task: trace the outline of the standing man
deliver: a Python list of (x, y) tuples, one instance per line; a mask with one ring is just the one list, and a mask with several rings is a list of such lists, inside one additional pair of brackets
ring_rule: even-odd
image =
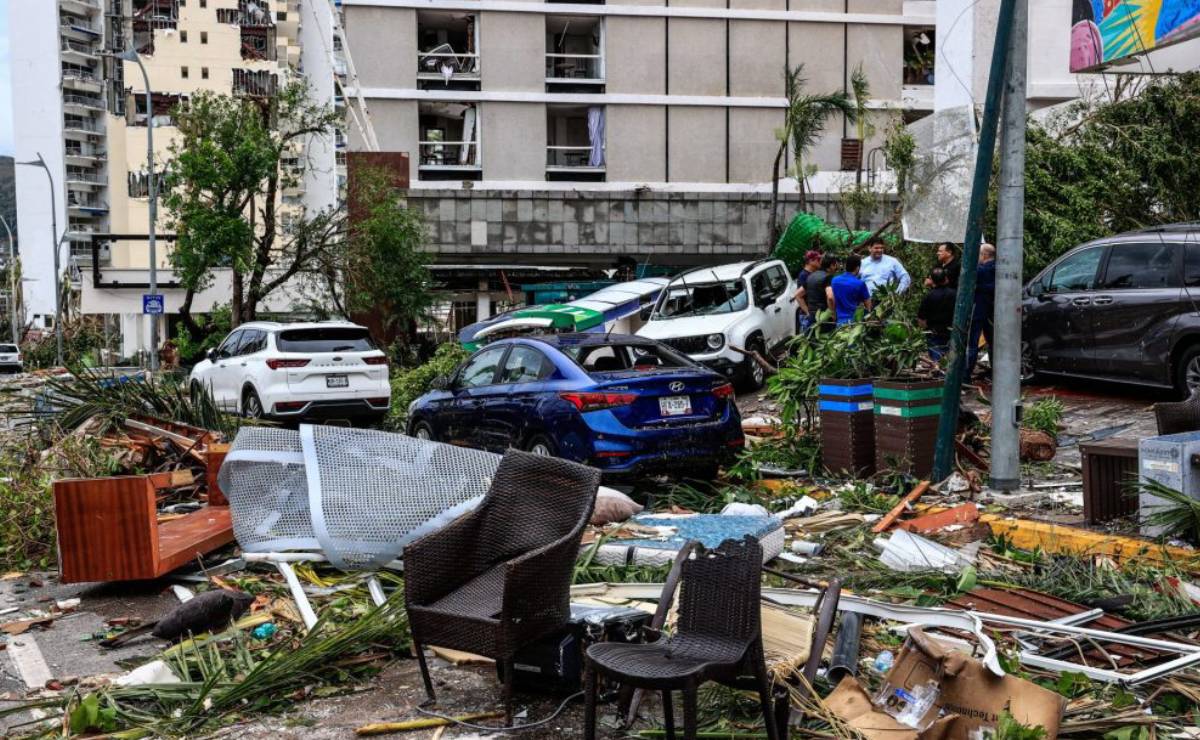
[(956, 299), (956, 290), (949, 287), (947, 274), (944, 268), (938, 267), (932, 270), (929, 280), (934, 286), (922, 300), (917, 313), (918, 324), (929, 332), (928, 343), (929, 354), (933, 360), (938, 361), (944, 356), (948, 349)]
[(829, 328), (833, 323), (828, 321), (818, 323), (820, 315), (833, 305), (833, 297), (831, 283), (839, 262), (838, 258), (833, 255), (824, 255), (821, 260), (819, 267), (808, 276), (807, 282), (797, 294), (801, 309), (805, 314), (810, 330), (819, 327)]
[[(954, 244), (947, 242), (939, 245), (936, 254), (937, 268), (941, 268), (945, 273), (948, 287), (956, 291), (958, 287), (961, 265), (958, 255), (958, 249)], [(931, 275), (924, 283), (927, 288), (935, 288), (935, 283)]]
[(995, 289), (995, 247), (990, 244), (983, 244), (980, 249), (973, 313), (967, 349), (967, 367), (963, 382), (968, 382), (972, 378), (979, 353), (979, 341), (981, 336), (986, 340), (990, 352), (993, 345), (993, 324)]
[(797, 290), (794, 297), (797, 307), (797, 333), (803, 333), (810, 327), (813, 315), (806, 310), (806, 288), (808, 279), (811, 275), (819, 270), (822, 259), (821, 253), (816, 250), (809, 250), (805, 255), (803, 267), (796, 274)]
[(868, 257), (862, 264), (861, 271), (861, 278), (867, 285), (872, 295), (881, 287), (885, 285), (895, 285), (897, 293), (904, 293), (911, 284), (911, 277), (900, 262), (895, 258), (885, 254), (885, 243), (881, 237), (875, 237), (867, 243)]
[(830, 285), (836, 313), (836, 322), (839, 326), (852, 322), (858, 309), (861, 305), (867, 311), (871, 310), (871, 293), (866, 283), (859, 276), (861, 264), (861, 258), (857, 255), (851, 254), (846, 260), (845, 271), (832, 279)]

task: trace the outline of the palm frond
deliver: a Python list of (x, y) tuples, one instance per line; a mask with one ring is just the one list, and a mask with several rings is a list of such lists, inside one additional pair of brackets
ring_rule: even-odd
[(1200, 532), (1200, 502), (1175, 489), (1153, 480), (1143, 479), (1138, 485), (1138, 491), (1161, 500), (1163, 503), (1153, 505), (1143, 512), (1142, 523), (1158, 530), (1164, 538), (1186, 538), (1194, 540)]

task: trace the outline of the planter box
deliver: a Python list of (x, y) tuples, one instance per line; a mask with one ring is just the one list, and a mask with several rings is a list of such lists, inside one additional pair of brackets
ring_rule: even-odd
[(875, 446), (873, 381), (869, 379), (824, 379), (819, 386), (819, 406), (823, 462), (828, 471), (856, 476), (870, 475), (875, 469)]
[(880, 470), (893, 470), (921, 478), (928, 476), (933, 467), (939, 421), (943, 381), (877, 381), (874, 386), (875, 469)]

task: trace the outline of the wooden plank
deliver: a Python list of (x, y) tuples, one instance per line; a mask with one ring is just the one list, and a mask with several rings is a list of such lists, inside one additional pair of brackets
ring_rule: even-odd
[(159, 569), (155, 493), (146, 476), (122, 476), (99, 479), (60, 480), (53, 484), (60, 567), (63, 583), (146, 579), (156, 577)]
[(229, 508), (206, 506), (180, 519), (158, 525), (158, 571), (155, 576), (163, 575), (233, 541), (232, 521)]
[(230, 448), (230, 444), (220, 443), (214, 443), (208, 447), (206, 458), (206, 475), (208, 502), (210, 506), (228, 506), (228, 501), (220, 487), (218, 477), (219, 471)]
[(881, 533), (887, 531), (904, 512), (910, 508), (913, 503), (929, 488), (930, 484), (929, 480), (923, 480), (903, 499), (871, 529), (873, 533)]
[(968, 503), (960, 506), (935, 513), (924, 515), (911, 520), (904, 521), (897, 525), (898, 528), (917, 533), (925, 533), (937, 531), (956, 524), (969, 524), (979, 519), (979, 513), (976, 504)]
[(35, 690), (43, 689), (53, 676), (49, 667), (33, 635), (29, 634), (24, 634), (8, 640), (6, 652), (9, 656), (16, 672), (28, 689)]
[(172, 471), (150, 474), (147, 477), (152, 487), (157, 490), (176, 488), (180, 487), (193, 485), (196, 482), (194, 476), (190, 470), (176, 470)]

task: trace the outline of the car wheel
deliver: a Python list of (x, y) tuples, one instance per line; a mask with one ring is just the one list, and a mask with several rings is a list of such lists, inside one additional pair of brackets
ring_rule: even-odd
[(422, 441), (436, 441), (434, 433), (430, 424), (423, 421), (414, 425), (412, 429), (411, 436)]
[(265, 416), (261, 401), (256, 392), (252, 389), (247, 389), (243, 397), (242, 406), (242, 416), (251, 419), (261, 419)]
[(1023, 382), (1032, 382), (1037, 378), (1038, 372), (1034, 360), (1032, 348), (1031, 344), (1024, 340), (1021, 345), (1020, 370), (1020, 380)]
[[(764, 386), (766, 379), (765, 369), (752, 356), (748, 355), (743, 360), (741, 371), (741, 377), (743, 389), (749, 391), (757, 391)], [(757, 352), (761, 355), (765, 355), (765, 346), (760, 338), (753, 338), (747, 345), (747, 350)]]
[(526, 451), (538, 456), (555, 456), (555, 448), (552, 442), (546, 437), (542, 435), (537, 435), (529, 439), (526, 445)]
[(1176, 390), (1181, 397), (1188, 398), (1200, 388), (1200, 345), (1196, 345), (1186, 349), (1180, 356), (1174, 369), (1175, 383)]

